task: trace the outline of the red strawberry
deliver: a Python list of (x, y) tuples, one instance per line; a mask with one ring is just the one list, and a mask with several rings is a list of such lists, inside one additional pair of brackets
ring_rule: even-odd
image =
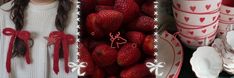
[(138, 48), (136, 43), (126, 43), (122, 48), (121, 46), (121, 50), (120, 48), (117, 58), (117, 61), (120, 66), (127, 66), (131, 65), (135, 63), (139, 60), (141, 56), (141, 52), (140, 52), (139, 48)]
[(110, 76), (119, 75), (120, 70), (120, 66), (116, 65), (118, 64), (112, 64), (114, 65), (107, 66), (104, 68), (103, 68), (108, 75)]
[(97, 5), (96, 7), (96, 11), (107, 10), (112, 10), (113, 8), (113, 6), (109, 6), (101, 5)]
[(157, 50), (154, 48), (154, 37), (152, 35), (148, 35), (147, 37), (146, 35), (143, 45), (143, 49), (145, 53), (149, 55), (154, 56), (154, 52)]
[(142, 8), (141, 8), (144, 13), (151, 17), (154, 17), (154, 12), (155, 12), (154, 8), (154, 4), (153, 1), (148, 1), (142, 5)]
[(119, 11), (109, 10), (103, 10), (98, 13), (99, 18), (98, 16), (99, 20), (99, 24), (101, 28), (107, 32), (108, 32), (109, 35), (109, 32), (114, 32), (118, 30), (119, 29), (122, 22), (123, 17), (122, 13), (118, 12)]
[(96, 63), (97, 64), (100, 66), (104, 67), (110, 65), (111, 65), (116, 62), (117, 52), (114, 48), (112, 48), (108, 45), (105, 44), (101, 44), (97, 46), (94, 50), (92, 55), (94, 60)]
[(142, 16), (140, 17), (135, 21), (129, 24), (128, 28), (126, 29), (139, 31), (145, 32), (152, 31), (154, 30), (154, 25), (156, 25), (156, 22), (154, 21), (155, 20), (147, 16)]
[(104, 71), (97, 66), (95, 68), (94, 75), (93, 73), (92, 78), (105, 78), (105, 74)]
[(93, 51), (96, 47), (98, 45), (106, 43), (102, 41), (93, 40), (92, 38), (84, 38), (86, 39), (82, 39), (81, 42), (87, 47), (90, 52), (94, 52)]
[(134, 20), (138, 15), (140, 10), (139, 11), (139, 6), (137, 4), (134, 0), (116, 0), (114, 7), (114, 9), (118, 11), (123, 13), (124, 17), (124, 22), (126, 23)]
[(99, 39), (103, 37), (105, 35), (111, 33), (109, 32), (114, 32), (118, 30), (119, 29), (122, 22), (123, 17), (122, 13), (118, 12), (119, 11), (109, 10), (102, 10), (97, 13), (93, 13), (88, 16), (87, 19), (86, 23), (87, 27), (88, 30), (91, 35), (95, 38)]
[(97, 16), (98, 15), (94, 13), (89, 15), (88, 15), (87, 19), (86, 24), (88, 30), (92, 37), (93, 36), (95, 38), (99, 39), (103, 37), (104, 36), (104, 32), (100, 29), (100, 26), (99, 28), (96, 22), (98, 20)]
[(127, 32), (126, 36), (129, 42), (137, 43), (139, 47), (140, 45), (141, 47), (142, 42), (143, 43), (145, 35), (143, 33), (135, 31), (129, 31), (131, 32)]
[(134, 66), (124, 70), (121, 72), (121, 78), (146, 78), (144, 77), (150, 74), (150, 73), (148, 69), (145, 64), (138, 64)]
[(95, 69), (92, 58), (89, 52), (88, 53), (88, 49), (81, 43), (79, 43), (79, 50), (80, 56), (79, 57), (80, 61), (89, 63), (87, 65), (87, 67), (83, 68), (81, 68), (81, 72), (86, 72), (86, 75), (92, 75), (94, 71), (94, 67)]
[(100, 5), (107, 5), (111, 6), (114, 5), (115, 1), (116, 0), (97, 0), (97, 4)]
[(80, 9), (81, 7), (81, 12), (84, 12), (84, 14), (90, 13), (90, 12), (94, 11), (96, 3), (96, 0), (81, 0), (81, 5)]

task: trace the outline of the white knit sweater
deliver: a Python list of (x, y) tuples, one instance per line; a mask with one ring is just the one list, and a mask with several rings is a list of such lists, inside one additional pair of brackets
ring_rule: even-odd
[[(6, 60), (8, 47), (10, 40), (10, 36), (6, 36), (2, 34), (2, 30), (5, 28), (9, 27), (14, 28), (14, 24), (10, 18), (9, 13), (8, 11), (5, 11), (10, 9), (12, 5), (11, 2), (9, 2), (1, 6), (0, 13), (0, 28), (1, 32), (0, 37), (0, 78), (77, 78), (76, 73), (73, 72), (65, 73), (64, 68), (64, 63), (63, 59), (60, 59), (59, 64), (59, 68), (60, 70), (57, 76), (53, 70), (53, 47), (48, 49), (50, 51), (47, 51), (47, 40), (43, 38), (48, 36), (52, 31), (56, 31), (55, 24), (55, 18), (57, 13), (58, 1), (53, 2), (53, 3), (45, 5), (37, 5), (30, 3), (29, 4), (27, 10), (26, 9), (25, 25), (23, 29), (28, 31), (31, 32), (31, 35), (34, 41), (34, 45), (31, 49), (30, 54), (32, 62), (30, 65), (25, 62), (25, 58), (21, 57), (15, 57), (11, 59), (11, 74), (7, 73), (6, 68)], [(68, 25), (65, 31), (67, 34), (71, 34), (75, 36), (75, 34), (77, 31), (75, 27), (76, 27), (77, 23), (75, 20), (76, 16), (76, 11), (77, 10), (73, 9), (70, 14), (70, 17), (68, 21)], [(77, 50), (75, 44), (69, 47), (70, 51), (70, 54), (69, 61), (75, 62), (76, 58), (76, 52)]]

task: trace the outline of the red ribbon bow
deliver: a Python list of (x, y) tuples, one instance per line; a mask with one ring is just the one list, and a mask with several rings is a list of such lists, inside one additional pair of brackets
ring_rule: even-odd
[(17, 37), (21, 39), (25, 42), (26, 48), (25, 57), (27, 64), (30, 64), (31, 62), (29, 52), (29, 47), (28, 42), (30, 38), (30, 33), (27, 31), (17, 31), (14, 29), (10, 28), (6, 28), (3, 30), (3, 34), (7, 36), (11, 36), (11, 37), (8, 49), (7, 57), (6, 66), (8, 74), (10, 71), (11, 73), (11, 60), (13, 48), (14, 42), (16, 38)]
[(68, 73), (69, 71), (68, 62), (69, 52), (69, 48), (68, 48), (70, 44), (74, 44), (75, 42), (75, 37), (71, 35), (68, 34), (68, 35), (63, 32), (57, 31), (53, 31), (55, 32), (51, 32), (49, 36), (49, 38), (51, 38), (55, 39), (54, 48), (54, 54), (53, 61), (54, 59), (53, 64), (53, 69), (56, 74), (58, 74), (59, 70), (59, 66), (58, 68), (59, 62), (59, 51), (61, 47), (60, 43), (61, 44), (62, 42), (64, 58), (65, 72)]

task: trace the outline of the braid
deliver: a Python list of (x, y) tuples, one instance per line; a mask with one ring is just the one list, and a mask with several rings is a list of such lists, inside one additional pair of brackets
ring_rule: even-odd
[(65, 27), (66, 27), (68, 18), (68, 14), (71, 9), (71, 4), (73, 3), (69, 0), (59, 0), (59, 4), (56, 17), (55, 23), (57, 30), (62, 31), (64, 31)]
[[(25, 15), (24, 12), (30, 0), (14, 0), (12, 3), (13, 5), (11, 9), (10, 10), (10, 17), (13, 22), (14, 22), (16, 30), (20, 31), (21, 30), (23, 29), (24, 25), (24, 19)], [(24, 56), (25, 54), (26, 49), (26, 45), (24, 45), (28, 43), (26, 43), (22, 40), (18, 38), (16, 38), (14, 42), (13, 57), (18, 56)]]
[[(67, 25), (67, 21), (69, 17), (68, 15), (71, 9), (72, 5), (71, 6), (72, 2), (69, 0), (59, 0), (59, 4), (56, 17), (55, 22), (55, 23), (57, 30), (58, 30), (63, 32), (64, 30)], [(60, 48), (59, 57), (62, 58), (63, 58), (63, 50), (64, 49)], [(64, 46), (62, 44), (59, 45)]]

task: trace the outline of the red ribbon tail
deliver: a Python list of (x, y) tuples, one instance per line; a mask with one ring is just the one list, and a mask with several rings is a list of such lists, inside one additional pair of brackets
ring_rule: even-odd
[(26, 50), (27, 48), (25, 57), (27, 64), (30, 64), (31, 62), (29, 50), (29, 47), (28, 42), (29, 41), (25, 40), (26, 48)]
[(7, 55), (6, 66), (7, 72), (10, 73), (11, 71), (11, 61), (12, 53), (13, 45), (15, 38), (15, 36), (12, 36), (10, 40), (8, 51)]
[(64, 60), (65, 72), (68, 73), (69, 73), (68, 58), (69, 60), (69, 50), (67, 40), (63, 40), (63, 48)]
[(58, 74), (59, 70), (59, 66), (58, 68), (59, 62), (59, 53), (60, 45), (60, 41), (56, 41), (54, 48), (54, 56), (53, 61), (54, 59), (53, 64), (53, 69), (56, 74)]

